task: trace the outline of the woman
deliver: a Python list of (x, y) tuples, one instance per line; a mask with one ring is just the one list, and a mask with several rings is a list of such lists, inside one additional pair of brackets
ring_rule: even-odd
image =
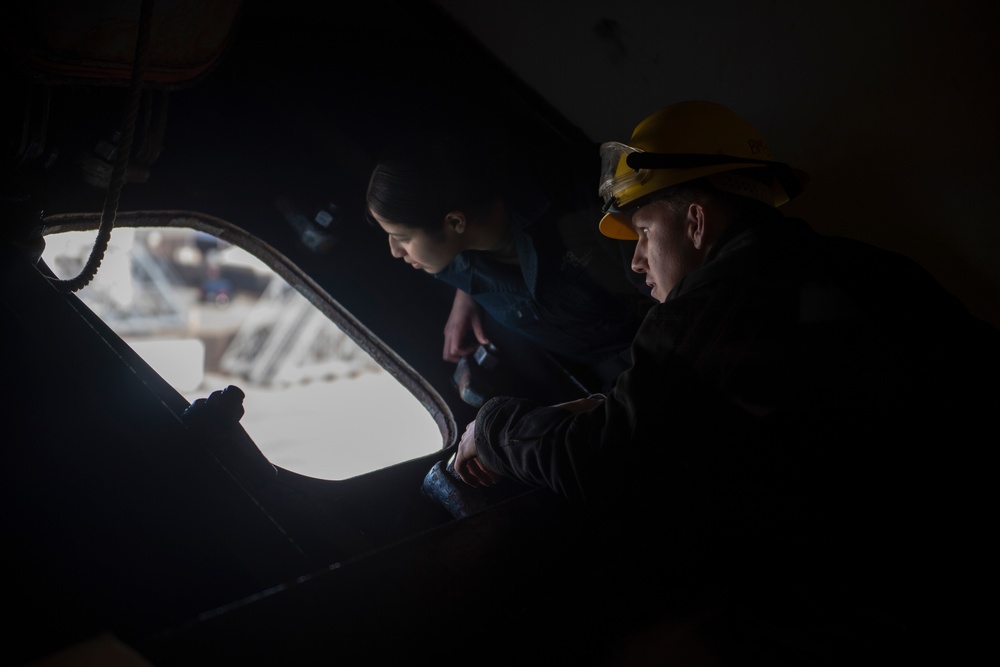
[[(559, 171), (558, 178), (538, 178), (504, 157), (504, 147), (514, 145), (498, 136), (491, 142), (466, 140), (453, 133), (404, 140), (386, 151), (372, 173), (367, 195), (367, 211), (370, 221), (387, 233), (391, 254), (457, 288), (445, 331), (443, 358), (454, 363), (489, 341), (482, 312), (548, 351), (558, 359), (590, 368), (597, 381), (596, 391), (610, 387), (617, 375), (629, 365), (629, 344), (652, 302), (641, 279), (628, 268), (632, 250), (627, 243), (607, 239), (599, 234), (600, 202), (592, 182), (580, 175), (581, 169)], [(584, 164), (570, 159), (563, 162)]]

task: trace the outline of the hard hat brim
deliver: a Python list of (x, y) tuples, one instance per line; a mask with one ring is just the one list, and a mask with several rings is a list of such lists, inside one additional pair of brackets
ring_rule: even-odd
[(638, 235), (632, 227), (630, 222), (622, 218), (621, 215), (609, 212), (604, 215), (599, 224), (599, 231), (606, 237), (618, 240), (638, 240)]

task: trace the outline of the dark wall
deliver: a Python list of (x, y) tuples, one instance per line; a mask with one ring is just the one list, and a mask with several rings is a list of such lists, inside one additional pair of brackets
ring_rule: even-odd
[(919, 261), (981, 317), (1000, 327), (1000, 227), (993, 209), (1000, 193), (1000, 43), (994, 38), (1000, 22), (1000, 6), (987, 0), (836, 0), (706, 0), (698, 3), (669, 0), (513, 0), (502, 3), (470, 3), (459, 0), (436, 0), (594, 141), (627, 140), (637, 122), (663, 105), (686, 99), (707, 99), (726, 104), (755, 124), (768, 140), (775, 156), (809, 172), (813, 180), (807, 193), (787, 207), (788, 214), (804, 217), (820, 231), (857, 237), (903, 253)]

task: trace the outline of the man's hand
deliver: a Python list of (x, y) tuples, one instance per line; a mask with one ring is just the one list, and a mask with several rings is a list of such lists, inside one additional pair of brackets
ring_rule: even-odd
[(468, 425), (459, 443), (454, 463), (454, 469), (462, 481), (473, 487), (486, 486), (493, 486), (499, 482), (500, 476), (484, 466), (479, 459), (475, 439), (475, 430), (476, 422), (472, 421)]
[[(453, 306), (444, 330), (444, 339), (443, 359), (451, 362), (456, 363), (463, 357), (474, 352), (478, 344), (488, 344), (489, 340), (485, 334), (479, 309), (473, 300), (471, 296), (461, 290), (456, 290)], [(468, 346), (464, 344), (469, 331), (473, 333), (478, 342)]]

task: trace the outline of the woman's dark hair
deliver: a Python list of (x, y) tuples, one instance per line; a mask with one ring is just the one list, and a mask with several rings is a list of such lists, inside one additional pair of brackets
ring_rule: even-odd
[(445, 215), (451, 211), (462, 210), (471, 216), (491, 205), (506, 192), (509, 170), (496, 147), (498, 142), (491, 138), (471, 140), (471, 134), (460, 135), (454, 132), (435, 132), (431, 136), (415, 135), (402, 139), (384, 151), (370, 178), (367, 194), (366, 216), (371, 224), (378, 226), (370, 213), (405, 227), (420, 228), (432, 234), (440, 232)]

